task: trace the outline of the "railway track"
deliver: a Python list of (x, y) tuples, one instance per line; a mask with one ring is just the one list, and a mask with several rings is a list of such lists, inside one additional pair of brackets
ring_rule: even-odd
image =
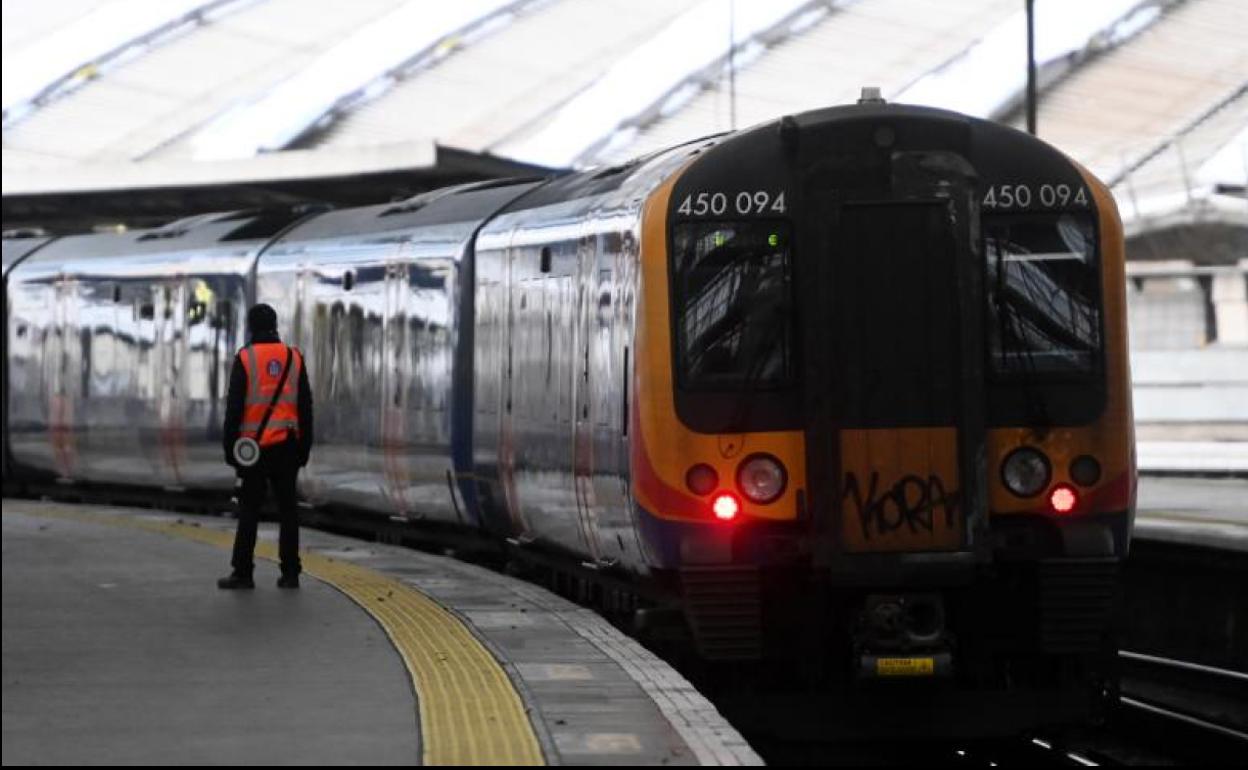
[(1248, 760), (1248, 673), (1186, 661), (1122, 650), (1119, 654), (1121, 689), (1116, 719), (1137, 732), (1154, 740), (1163, 736), (1172, 745), (1192, 751), (1194, 759), (1213, 761)]
[(760, 740), (757, 748), (769, 763), (840, 766), (888, 766), (920, 764), (980, 768), (1023, 766), (1080, 767), (1194, 764), (1243, 765), (1248, 756), (1248, 673), (1130, 651), (1120, 651), (1121, 689), (1104, 725), (1042, 732), (1017, 738), (941, 741), (794, 741)]
[(1066, 759), (1082, 766), (1180, 764), (1243, 764), (1248, 754), (1248, 673), (1138, 652), (1124, 650), (1119, 652), (1120, 693), (1105, 725), (1099, 729), (1070, 731), (1059, 736), (1034, 737), (1033, 742), (1050, 750), (1057, 764), (1069, 764)]

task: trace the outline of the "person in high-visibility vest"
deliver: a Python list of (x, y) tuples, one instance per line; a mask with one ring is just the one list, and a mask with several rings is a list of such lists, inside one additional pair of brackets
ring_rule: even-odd
[(302, 354), (295, 348), (283, 344), (278, 335), (276, 311), (265, 303), (250, 308), (247, 318), (249, 343), (237, 353), (232, 366), (223, 433), (226, 462), (235, 468), (240, 478), (238, 524), (232, 557), (232, 574), (217, 581), (221, 589), (254, 589), (254, 554), (259, 516), (269, 485), (273, 486), (280, 516), (279, 551), (281, 573), (278, 588), (298, 588), (301, 565), (298, 554), (299, 540), (296, 500), (296, 479), (298, 470), (307, 464), (313, 441), (312, 395)]

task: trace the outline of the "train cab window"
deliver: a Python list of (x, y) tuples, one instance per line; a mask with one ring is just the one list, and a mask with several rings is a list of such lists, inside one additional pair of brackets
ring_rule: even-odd
[(1007, 376), (1076, 376), (1093, 374), (1099, 367), (1101, 343), (1100, 288), (1094, 228), (1090, 216), (1078, 213), (1046, 214), (1024, 213), (1009, 215), (990, 215), (983, 217), (987, 279), (989, 359), (993, 374)]
[(754, 221), (734, 223), (685, 223), (674, 227), (672, 267), (677, 376), (681, 386), (690, 389), (775, 388), (792, 383), (795, 371), (790, 245), (789, 229), (786, 223)]

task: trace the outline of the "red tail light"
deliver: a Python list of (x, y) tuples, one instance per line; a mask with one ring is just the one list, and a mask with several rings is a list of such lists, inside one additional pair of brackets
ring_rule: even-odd
[(1049, 499), (1050, 504), (1055, 512), (1064, 514), (1069, 513), (1074, 510), (1078, 503), (1078, 495), (1072, 487), (1063, 484), (1056, 487), (1051, 491)]
[(740, 505), (736, 498), (729, 494), (719, 494), (714, 499), (712, 505), (712, 509), (716, 518), (722, 521), (732, 521), (738, 514), (740, 509)]

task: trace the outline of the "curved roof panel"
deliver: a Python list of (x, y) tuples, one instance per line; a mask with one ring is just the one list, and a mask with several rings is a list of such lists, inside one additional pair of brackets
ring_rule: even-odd
[(320, 140), (321, 146), (340, 147), (395, 143), (409, 140), (414, 135), (435, 137), (441, 144), (476, 151), (488, 151), (539, 124), (556, 109), (603, 74), (612, 64), (660, 31), (698, 0), (557, 0), (520, 10), (507, 28), (485, 39), (464, 41), (444, 60), (399, 82), (375, 100), (364, 103), (343, 116)]
[(688, 78), (726, 58), (732, 50), (754, 42), (796, 14), (820, 4), (804, 0), (736, 0), (727, 4), (719, 0), (703, 0), (617, 61), (603, 75), (559, 107), (536, 131), (504, 142), (496, 152), (511, 158), (551, 166), (568, 166), (583, 159), (586, 153), (610, 138), (621, 124), (646, 113), (678, 89)]
[(5, 165), (62, 165), (89, 162), (189, 156), (188, 135), (241, 100), (253, 98), (300, 71), (349, 32), (400, 6), (401, 0), (263, 0), (245, 6), (104, 72), (70, 97), (53, 102), (4, 132)]
[(1093, 58), (1043, 93), (1038, 112), (1038, 134), (1114, 184), (1124, 216), (1181, 203), (1201, 193), (1197, 171), (1248, 125), (1248, 5), (1240, 0), (1189, 0), (1170, 6), (1163, 17), (1131, 39)]
[(798, 21), (800, 27), (783, 36), (752, 58), (742, 57), (735, 71), (735, 122), (733, 116), (733, 84), (726, 70), (718, 70), (708, 83), (691, 83), (686, 101), (673, 100), (652, 122), (632, 127), (630, 138), (625, 132), (595, 157), (598, 162), (616, 162), (626, 157), (698, 136), (750, 125), (809, 109), (854, 101), (863, 86), (880, 86), (885, 97), (891, 97), (925, 74), (955, 57), (1018, 9), (1017, 0), (963, 0), (955, 4), (937, 0), (873, 0), (834, 7), (822, 17)]
[(121, 56), (161, 35), (170, 33), (212, 11), (231, 4), (235, 0), (119, 0), (96, 6), (19, 50), (5, 52), (3, 64), (3, 106), (5, 127), (23, 117), (58, 91), (91, 78), (96, 69), (112, 58)]
[(442, 41), (498, 18), (515, 0), (460, 0), (446, 5), (415, 0), (375, 19), (320, 54), (303, 69), (262, 94), (237, 105), (198, 131), (192, 140), (197, 158), (210, 159), (249, 157), (260, 152), (280, 150), (290, 145), (337, 105), (405, 63), (433, 53)]
[(0, 50), (5, 58), (51, 35), (58, 29), (68, 25), (110, 0), (61, 0), (57, 2), (43, 2), (39, 0), (10, 0), (0, 5)]

